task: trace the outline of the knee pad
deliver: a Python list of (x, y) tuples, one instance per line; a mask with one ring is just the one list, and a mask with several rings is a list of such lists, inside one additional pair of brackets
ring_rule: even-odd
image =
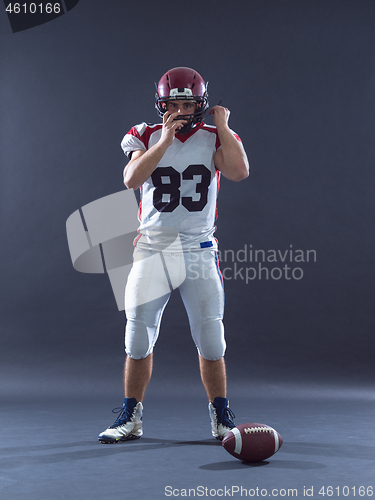
[(128, 356), (133, 359), (142, 359), (147, 357), (152, 352), (155, 342), (155, 336), (142, 320), (128, 319), (125, 331), (125, 351)]
[(206, 320), (200, 324), (199, 328), (196, 328), (193, 336), (199, 353), (202, 357), (208, 360), (215, 361), (223, 357), (226, 349), (226, 344), (224, 336), (224, 327), (221, 319), (216, 318)]
[(139, 305), (134, 308), (127, 308), (126, 311), (127, 322), (125, 332), (125, 350), (129, 357), (136, 359), (141, 359), (146, 357), (151, 353), (153, 349), (159, 334), (161, 318), (165, 307), (169, 297), (169, 295), (153, 301)]

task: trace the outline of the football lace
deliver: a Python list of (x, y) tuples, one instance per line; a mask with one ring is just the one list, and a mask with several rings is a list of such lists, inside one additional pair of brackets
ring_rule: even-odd
[(271, 428), (267, 427), (254, 427), (252, 428), (245, 428), (244, 431), (246, 434), (251, 433), (264, 432), (268, 433), (272, 433), (273, 431)]

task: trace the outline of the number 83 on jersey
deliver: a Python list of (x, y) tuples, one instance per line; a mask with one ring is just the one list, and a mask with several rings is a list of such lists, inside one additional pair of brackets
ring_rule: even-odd
[[(188, 166), (181, 174), (171, 166), (165, 167), (157, 167), (151, 176), (154, 187), (153, 202), (154, 207), (160, 212), (172, 212), (177, 208), (180, 203), (190, 212), (201, 211), (206, 206), (208, 198), (208, 191), (211, 180), (211, 174), (208, 168), (201, 164), (194, 164)], [(201, 194), (198, 200), (193, 199), (193, 196), (182, 196), (180, 191), (181, 183), (185, 180), (193, 180), (195, 176), (201, 176), (201, 180), (195, 184), (195, 190), (193, 194)], [(167, 182), (163, 182), (166, 178)]]

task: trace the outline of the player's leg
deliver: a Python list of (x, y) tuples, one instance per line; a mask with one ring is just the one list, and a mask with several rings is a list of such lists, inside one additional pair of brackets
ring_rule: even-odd
[(125, 398), (133, 398), (138, 402), (143, 400), (146, 389), (151, 377), (153, 364), (153, 353), (151, 352), (146, 358), (140, 359), (133, 359), (127, 355), (124, 368), (124, 394)]
[(153, 359), (152, 354), (154, 345), (158, 337), (162, 314), (170, 296), (170, 292), (160, 297), (157, 291), (157, 286), (161, 281), (160, 292), (165, 292), (164, 285), (166, 281), (165, 272), (161, 269), (159, 261), (144, 257), (138, 252), (138, 256), (129, 275), (125, 293), (125, 307), (127, 319), (125, 334), (125, 348), (127, 355), (124, 370), (124, 387), (125, 397), (123, 407), (119, 409), (119, 415), (114, 423), (98, 436), (101, 443), (113, 443), (141, 437), (142, 431), (143, 397), (152, 372), (152, 365)]
[[(199, 354), (205, 359), (211, 361), (215, 361), (219, 360), (224, 356), (226, 345), (224, 334), (224, 327), (222, 322), (224, 311), (224, 292), (221, 273), (219, 271), (216, 252), (209, 250), (204, 250), (206, 251), (186, 253), (185, 258), (186, 274), (186, 278), (179, 288), (180, 294), (187, 312), (192, 336)], [(219, 376), (222, 376), (224, 372), (221, 370)]]
[(212, 434), (216, 439), (221, 440), (235, 425), (233, 421), (234, 415), (229, 406), (229, 402), (226, 396), (226, 370), (224, 358), (214, 361), (208, 360), (199, 355), (199, 362), (201, 378), (209, 400), (209, 413), (211, 421), (211, 428)]
[(148, 383), (152, 375), (153, 357), (152, 352), (158, 336), (163, 312), (170, 297), (171, 292), (166, 276), (163, 262), (158, 253), (137, 250), (133, 267), (129, 276), (125, 292), (125, 308), (127, 320), (125, 332), (125, 348), (127, 355), (124, 370), (124, 392), (126, 398), (134, 398), (138, 401), (142, 401)]
[(224, 358), (226, 345), (224, 335), (224, 329), (222, 321), (224, 310), (224, 294), (222, 278), (218, 265), (217, 254), (213, 251), (209, 250), (185, 255), (187, 276), (184, 282), (180, 287), (181, 296), (188, 314), (192, 336), (198, 351), (201, 377), (209, 400), (209, 409), (212, 433), (217, 439), (222, 439), (229, 430), (235, 426), (232, 419), (234, 415), (229, 408), (229, 403), (226, 397), (226, 372)]
[(199, 355), (199, 359), (200, 375), (208, 397), (208, 400), (212, 402), (217, 397), (226, 398), (226, 371), (224, 357), (214, 361), (205, 359), (203, 356)]

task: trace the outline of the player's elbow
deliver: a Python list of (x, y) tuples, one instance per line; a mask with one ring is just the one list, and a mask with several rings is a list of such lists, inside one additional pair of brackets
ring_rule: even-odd
[(234, 178), (230, 179), (236, 182), (239, 182), (245, 179), (249, 176), (249, 167), (247, 163), (248, 162), (244, 162), (240, 164), (239, 164), (233, 173), (233, 177)]
[(131, 189), (135, 190), (139, 188), (141, 186), (136, 183), (134, 179), (130, 178), (127, 178), (124, 174), (124, 185), (125, 185), (127, 189)]
[(123, 174), (123, 181), (125, 186), (129, 189), (131, 189), (136, 190), (140, 185), (138, 184), (136, 179), (132, 170), (128, 168), (129, 164), (125, 167)]
[(246, 168), (242, 169), (240, 176), (239, 174), (238, 182), (246, 179), (249, 175), (249, 169), (248, 167), (244, 167)]
[(131, 181), (126, 174), (125, 170), (124, 172), (123, 177), (124, 186), (125, 185), (127, 189), (133, 189), (133, 185)]

